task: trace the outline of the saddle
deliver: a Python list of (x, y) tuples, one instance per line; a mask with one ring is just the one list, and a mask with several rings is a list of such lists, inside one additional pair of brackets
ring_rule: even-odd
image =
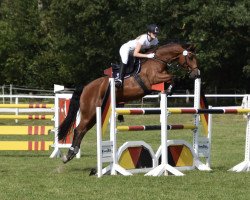
[[(138, 58), (136, 58), (130, 55), (128, 59), (128, 63), (126, 68), (125, 69), (124, 79), (128, 78), (139, 73), (141, 69), (141, 60)], [(120, 64), (111, 63), (112, 71), (112, 76), (113, 78), (117, 78), (119, 74), (120, 66)]]
[[(145, 95), (148, 94), (152, 93), (154, 91), (164, 91), (165, 89), (165, 84), (163, 83), (156, 84), (152, 86), (150, 90), (146, 87), (139, 75), (139, 74), (141, 70), (141, 65), (143, 62), (141, 59), (137, 58), (134, 57), (130, 55), (128, 60), (128, 64), (125, 70), (125, 74), (124, 79), (126, 79), (133, 76), (140, 86), (144, 91)], [(108, 76), (113, 78), (117, 78), (119, 74), (120, 64), (117, 64), (111, 63), (111, 67), (105, 70), (104, 69), (104, 74)]]

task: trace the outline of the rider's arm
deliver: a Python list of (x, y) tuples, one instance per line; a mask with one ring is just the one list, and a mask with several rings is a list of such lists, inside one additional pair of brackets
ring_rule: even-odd
[(133, 55), (135, 57), (143, 58), (147, 58), (147, 54), (144, 54), (140, 53), (141, 47), (142, 45), (138, 42), (137, 42)]
[(154, 54), (150, 53), (152, 54), (144, 54), (140, 53), (141, 47), (142, 45), (138, 42), (137, 42), (133, 55), (134, 57), (145, 58), (153, 58), (154, 56)]

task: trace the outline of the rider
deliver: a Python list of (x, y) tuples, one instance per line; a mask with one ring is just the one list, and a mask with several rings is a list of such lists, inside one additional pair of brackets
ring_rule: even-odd
[(154, 58), (155, 54), (154, 53), (144, 54), (140, 52), (142, 50), (149, 49), (149, 48), (158, 44), (157, 34), (159, 33), (159, 29), (157, 25), (153, 24), (151, 24), (147, 26), (147, 33), (143, 34), (139, 36), (135, 39), (129, 41), (121, 46), (119, 53), (120, 53), (121, 60), (121, 64), (119, 72), (119, 76), (115, 79), (115, 86), (118, 88), (122, 87), (123, 83), (124, 74), (126, 66), (127, 66), (128, 60), (129, 55), (133, 55), (134, 57), (143, 58)]

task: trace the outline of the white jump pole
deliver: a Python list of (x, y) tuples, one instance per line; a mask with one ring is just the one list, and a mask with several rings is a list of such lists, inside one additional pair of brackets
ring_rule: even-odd
[[(228, 171), (242, 172), (245, 171), (250, 171), (250, 113), (248, 113), (247, 116), (247, 122), (246, 133), (245, 150), (245, 157), (244, 161), (235, 166)], [(250, 108), (250, 95), (248, 95), (247, 98), (247, 108)]]
[(97, 107), (96, 110), (96, 122), (97, 138), (97, 174), (98, 178), (101, 177), (102, 177), (102, 135), (101, 118), (101, 107)]
[[(195, 114), (194, 117), (194, 124), (197, 128), (193, 130), (193, 147), (195, 154), (194, 163), (195, 161), (195, 167), (200, 170), (209, 171), (211, 170), (209, 166), (202, 163), (199, 158), (199, 139), (201, 139), (199, 136), (200, 131), (199, 124), (200, 116), (199, 114)], [(194, 107), (195, 109), (199, 109), (200, 107), (201, 84), (201, 80), (200, 78), (196, 78), (195, 80), (194, 89)], [(209, 153), (210, 155), (210, 152)]]
[[(206, 166), (211, 169), (211, 150), (212, 134), (212, 122), (213, 124), (212, 119), (212, 114), (208, 114), (208, 137), (207, 135), (208, 139), (208, 155), (206, 161)], [(209, 106), (209, 109), (212, 109), (212, 106)]]
[[(61, 155), (61, 153), (59, 148), (58, 135), (57, 130), (55, 130), (54, 145), (54, 149), (51, 155), (50, 154), (50, 158), (60, 157)], [(55, 128), (58, 128), (59, 126), (59, 97), (58, 99), (56, 93), (55, 96), (54, 105), (55, 121)]]
[(174, 175), (179, 176), (183, 176), (184, 174), (168, 164), (168, 159), (167, 154), (168, 156), (167, 149), (167, 118), (168, 114), (167, 109), (167, 99), (166, 94), (161, 94), (161, 103), (160, 101), (161, 113), (160, 117), (161, 123), (161, 137), (162, 155), (162, 160), (161, 164), (147, 173), (146, 176), (159, 176), (163, 174), (168, 176), (168, 172), (170, 172)]
[[(193, 134), (193, 146), (195, 154), (198, 155), (198, 151), (199, 145), (198, 147), (199, 139), (199, 114), (195, 114), (194, 117), (194, 125), (198, 128), (194, 129)], [(200, 100), (201, 80), (202, 79), (199, 78), (195, 79), (194, 92), (194, 107), (195, 109), (199, 109), (200, 107)]]
[(111, 93), (111, 107), (110, 126), (110, 139), (112, 143), (112, 163), (110, 163), (111, 171), (111, 175), (117, 175), (117, 171), (118, 172), (123, 175), (127, 176), (133, 174), (129, 172), (123, 168), (118, 164), (118, 154), (117, 150), (116, 127), (116, 102), (115, 85), (114, 78), (110, 78), (109, 81), (110, 81)]

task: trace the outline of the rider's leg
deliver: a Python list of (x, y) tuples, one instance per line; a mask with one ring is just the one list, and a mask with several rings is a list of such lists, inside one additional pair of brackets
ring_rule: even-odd
[(124, 75), (126, 66), (127, 66), (129, 53), (129, 47), (125, 44), (121, 46), (119, 53), (120, 53), (121, 61), (122, 61), (120, 67), (119, 74), (117, 79), (115, 79), (115, 84), (117, 88), (118, 88), (122, 87)]
[(123, 83), (124, 75), (125, 73), (125, 69), (127, 65), (123, 63), (121, 63), (119, 71), (119, 75), (118, 76), (115, 80), (115, 86), (118, 88), (122, 87)]

